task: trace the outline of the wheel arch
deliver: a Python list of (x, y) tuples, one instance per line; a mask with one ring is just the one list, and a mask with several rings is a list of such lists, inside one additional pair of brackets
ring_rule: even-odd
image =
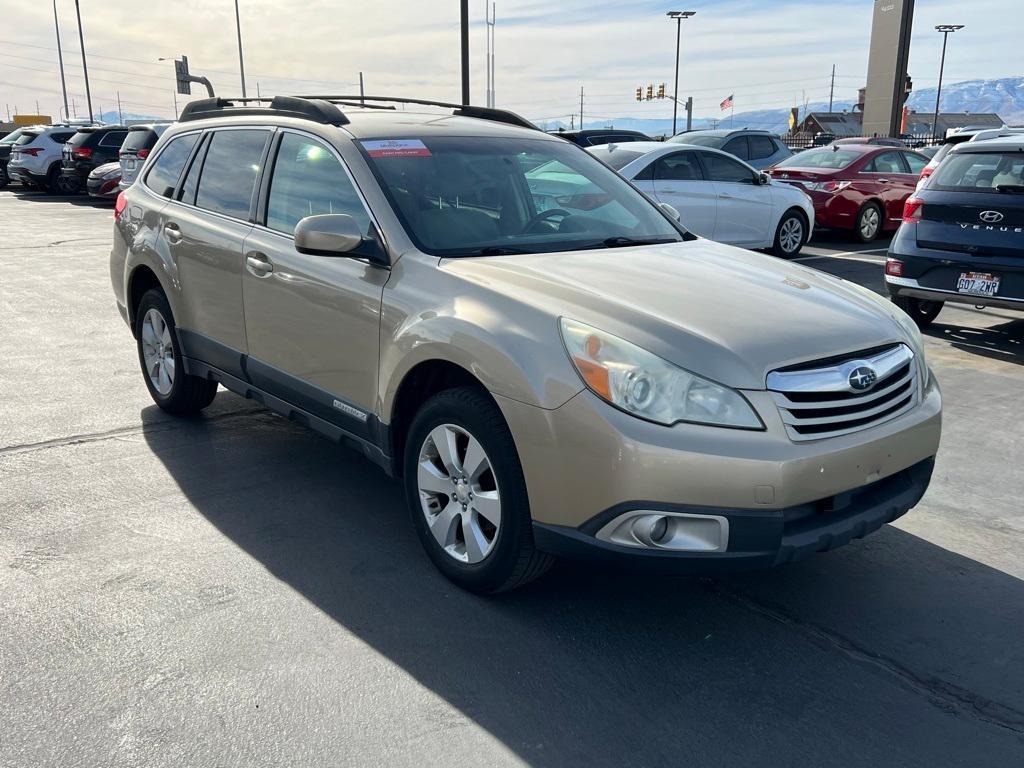
[(135, 334), (136, 318), (137, 309), (143, 295), (148, 291), (155, 288), (160, 290), (167, 296), (167, 292), (154, 271), (147, 264), (138, 264), (132, 269), (127, 281), (126, 300), (129, 324), (132, 330), (133, 335)]

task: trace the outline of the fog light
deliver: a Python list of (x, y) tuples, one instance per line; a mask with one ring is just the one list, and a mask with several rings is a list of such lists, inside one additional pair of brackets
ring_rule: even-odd
[(717, 515), (677, 512), (642, 510), (631, 510), (621, 514), (606, 524), (595, 534), (597, 539), (627, 547), (660, 549), (681, 552), (724, 552), (728, 550), (729, 524), (726, 517)]
[(634, 519), (631, 526), (632, 531), (637, 540), (647, 546), (657, 546), (666, 540), (669, 528), (669, 522), (666, 516), (649, 514), (640, 516)]

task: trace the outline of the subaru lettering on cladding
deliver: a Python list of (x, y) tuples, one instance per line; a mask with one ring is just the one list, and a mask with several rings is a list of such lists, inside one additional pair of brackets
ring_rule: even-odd
[(278, 98), (264, 109), (212, 100), (193, 102), (153, 150), (135, 183), (118, 200), (111, 269), (117, 306), (134, 332), (145, 384), (160, 407), (177, 414), (204, 409), (221, 385), (361, 451), (403, 483), (413, 525), (430, 559), (453, 582), (480, 593), (512, 588), (541, 574), (555, 556), (614, 561), (675, 572), (764, 567), (800, 558), (862, 537), (916, 505), (928, 485), (940, 434), (941, 402), (916, 326), (906, 315), (868, 290), (805, 267), (700, 239), (590, 154), (504, 111), (440, 104), (407, 111), (364, 110), (332, 101)]

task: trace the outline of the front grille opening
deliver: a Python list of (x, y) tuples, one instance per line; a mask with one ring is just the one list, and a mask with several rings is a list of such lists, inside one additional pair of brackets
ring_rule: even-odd
[(856, 352), (822, 358), (777, 369), (777, 373), (784, 373), (814, 370), (844, 363), (853, 360), (872, 358), (893, 350), (900, 344), (889, 344), (870, 348)]
[(909, 395), (893, 406), (881, 412), (862, 419), (811, 425), (791, 425), (792, 429), (802, 435), (812, 435), (833, 432), (840, 430), (851, 430), (880, 421), (894, 414), (911, 403), (913, 396)]
[(899, 397), (907, 392), (914, 382), (908, 380), (889, 393), (868, 403), (824, 408), (811, 408), (789, 409), (794, 418), (802, 419), (829, 418), (855, 414), (871, 408), (878, 407)]

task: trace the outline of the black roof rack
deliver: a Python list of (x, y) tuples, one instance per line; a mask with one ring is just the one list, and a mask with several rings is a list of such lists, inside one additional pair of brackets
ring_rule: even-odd
[[(215, 117), (234, 116), (281, 116), (302, 118), (324, 124), (343, 125), (351, 122), (335, 104), (320, 99), (283, 96), (277, 96), (270, 99), (247, 98), (243, 99), (227, 99), (216, 97), (189, 102), (183, 109), (179, 117), (179, 122), (184, 122)], [(259, 103), (269, 101), (269, 106), (259, 106)]]
[(212, 98), (193, 101), (186, 105), (178, 119), (182, 122), (220, 116), (270, 115), (297, 117), (327, 124), (342, 125), (351, 122), (338, 107), (343, 106), (373, 109), (395, 109), (394, 104), (409, 104), (435, 106), (453, 110), (455, 115), (499, 122), (515, 126), (537, 130), (536, 126), (517, 114), (504, 110), (423, 99), (381, 96), (356, 95), (324, 95), (278, 96), (272, 98)]

